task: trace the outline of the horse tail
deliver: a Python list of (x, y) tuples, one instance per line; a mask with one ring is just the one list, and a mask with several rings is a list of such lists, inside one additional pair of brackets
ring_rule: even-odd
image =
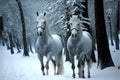
[(61, 54), (60, 63), (60, 67), (58, 68), (59, 74), (63, 74), (64, 70), (63, 57)]
[[(63, 65), (64, 40), (63, 40), (63, 36), (59, 34), (58, 34), (61, 43), (62, 45), (62, 48), (60, 52), (58, 57), (56, 57), (57, 59), (56, 59), (56, 62), (59, 62), (58, 66), (59, 65), (59, 67), (58, 67), (58, 72), (59, 74), (63, 74), (64, 71), (64, 65)], [(58, 58), (59, 57), (59, 58)], [(57, 61), (58, 60), (58, 61)]]

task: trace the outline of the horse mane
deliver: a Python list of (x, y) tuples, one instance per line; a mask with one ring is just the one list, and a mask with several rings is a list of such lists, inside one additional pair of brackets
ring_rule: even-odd
[(72, 15), (72, 16), (69, 21), (70, 22), (80, 22), (80, 20), (79, 20), (77, 15)]
[(49, 36), (52, 37), (49, 26), (48, 27), (48, 22), (46, 18), (43, 14), (39, 14), (39, 16), (37, 16), (37, 20), (38, 20), (42, 19), (46, 21), (46, 31)]
[(71, 23), (77, 22), (80, 23), (79, 28), (80, 32), (80, 36), (82, 36), (83, 31), (81, 27), (82, 26), (82, 22), (81, 24), (79, 17), (78, 19), (78, 15), (72, 15), (72, 16), (69, 21)]

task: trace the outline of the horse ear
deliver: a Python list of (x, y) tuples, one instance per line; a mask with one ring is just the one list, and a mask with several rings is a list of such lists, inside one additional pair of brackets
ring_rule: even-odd
[(36, 15), (39, 16), (39, 14), (40, 13), (36, 12)]
[(44, 16), (46, 16), (46, 12), (44, 12)]

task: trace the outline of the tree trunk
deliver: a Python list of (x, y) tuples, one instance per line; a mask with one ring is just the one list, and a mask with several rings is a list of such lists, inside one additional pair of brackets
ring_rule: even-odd
[(111, 45), (113, 46), (114, 45), (113, 40), (113, 33), (112, 28), (111, 17), (109, 16), (107, 16), (108, 23), (110, 28), (110, 35)]
[(28, 41), (28, 52), (32, 51), (30, 52), (33, 53), (32, 46), (32, 44), (30, 38), (26, 38), (28, 39), (27, 43)]
[[(85, 7), (83, 15), (85, 18), (89, 18), (88, 13), (88, 0), (85, 0), (85, 2), (83, 4)], [(84, 24), (86, 28), (87, 28), (89, 33), (91, 33), (91, 30), (89, 25), (88, 24)]]
[(118, 28), (120, 32), (120, 19), (119, 21), (120, 17), (120, 0), (118, 2), (118, 17), (119, 15), (118, 20)]
[(103, 4), (103, 0), (95, 0), (95, 17), (96, 23), (95, 21), (96, 29), (96, 39), (97, 43), (98, 55), (98, 65), (99, 65), (101, 69), (103, 69), (107, 67), (114, 66), (114, 64), (112, 60), (109, 48), (108, 40), (107, 37), (105, 24), (104, 17), (104, 11)]
[(118, 2), (118, 17), (119, 15), (118, 20), (118, 28), (120, 32), (120, 19), (119, 21), (120, 17), (120, 0)]
[(13, 42), (13, 37), (10, 31), (8, 34), (9, 37), (10, 47), (11, 54), (14, 54), (13, 45), (14, 47)]
[(118, 20), (119, 14), (119, 2), (117, 7), (118, 7), (116, 14), (117, 13), (116, 17), (117, 19), (117, 25), (115, 25), (115, 30), (114, 34), (115, 44), (116, 50), (119, 50), (119, 35), (118, 37), (119, 33), (119, 25), (118, 27), (119, 23), (119, 18)]
[(1, 15), (0, 18), (0, 44), (2, 40), (2, 36), (3, 26), (3, 20)]
[(16, 52), (19, 53), (21, 52), (20, 48), (20, 44), (18, 39), (17, 37), (15, 43), (18, 51)]
[[(92, 35), (93, 47), (91, 57), (93, 62), (96, 62), (94, 50), (95, 46), (95, 39), (93, 38), (94, 36), (93, 37), (92, 26), (91, 28), (88, 24), (84, 24), (86, 28), (87, 28), (89, 33)], [(86, 18), (89, 18), (88, 13), (88, 0), (84, 0), (86, 1), (82, 4), (86, 7), (84, 10), (83, 16)]]
[(26, 38), (26, 33), (25, 24), (23, 12), (22, 7), (20, 0), (16, 0), (17, 3), (19, 8), (20, 14), (22, 25), (22, 31), (23, 39), (24, 51), (23, 56), (29, 56), (28, 51)]
[[(66, 31), (65, 42), (65, 51), (66, 57), (66, 61), (70, 61), (69, 53), (67, 49), (67, 41), (70, 35), (70, 31)], [(69, 10), (67, 6), (67, 5), (64, 6), (66, 7), (66, 22), (68, 22), (70, 17)], [(68, 23), (66, 23), (67, 27), (67, 30), (70, 30), (70, 27)], [(65, 3), (66, 5), (67, 0), (65, 0)]]

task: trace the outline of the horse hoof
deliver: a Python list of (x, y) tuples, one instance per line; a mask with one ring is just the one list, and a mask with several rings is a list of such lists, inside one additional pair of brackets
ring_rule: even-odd
[(75, 75), (71, 76), (74, 78), (75, 78)]
[(79, 75), (79, 78), (81, 78), (83, 77)]
[(79, 74), (79, 78), (83, 78), (84, 80), (85, 76), (80, 76)]
[(45, 76), (45, 73), (42, 75)]
[(83, 80), (85, 77), (86, 76), (82, 76)]
[(90, 74), (89, 76), (88, 74), (88, 78), (91, 78)]
[(59, 75), (59, 73), (56, 74)]
[(75, 78), (75, 76), (72, 77)]

